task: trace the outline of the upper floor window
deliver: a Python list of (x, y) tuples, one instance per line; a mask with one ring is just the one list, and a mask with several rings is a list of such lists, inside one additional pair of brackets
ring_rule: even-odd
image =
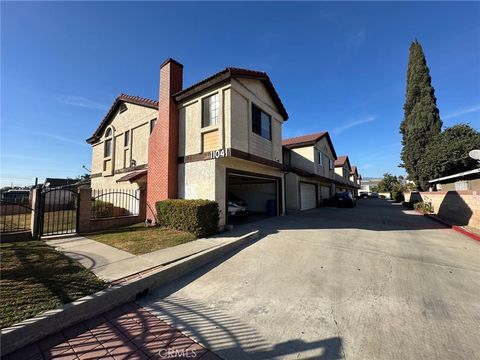
[(334, 163), (332, 159), (329, 159), (329, 170), (332, 170), (334, 167)]
[(218, 99), (218, 93), (210, 96), (203, 99), (202, 102), (202, 127), (206, 127), (216, 125), (218, 121), (219, 112)]
[(319, 151), (318, 154), (318, 162), (321, 167), (323, 167), (323, 153)]
[(125, 130), (124, 137), (124, 146), (127, 147), (129, 146), (130, 140), (130, 132), (128, 129), (126, 132)]
[(252, 103), (252, 131), (257, 134), (271, 141), (271, 116), (264, 112), (258, 107)]
[(125, 103), (121, 103), (119, 109), (119, 113), (121, 113), (127, 110), (127, 107)]
[(104, 150), (104, 157), (111, 157), (112, 155), (112, 129), (110, 128), (108, 128), (105, 133)]
[(151, 134), (156, 124), (157, 119), (154, 119), (150, 121), (150, 134)]

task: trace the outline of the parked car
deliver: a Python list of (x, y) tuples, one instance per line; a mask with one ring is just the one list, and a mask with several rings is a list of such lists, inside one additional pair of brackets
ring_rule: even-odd
[(351, 192), (346, 191), (344, 192), (339, 192), (335, 194), (333, 200), (334, 198), (335, 205), (338, 207), (352, 207), (352, 208), (356, 206), (356, 200), (353, 196)]
[(367, 198), (369, 197), (368, 192), (360, 192), (358, 197), (361, 198)]
[(371, 198), (379, 198), (379, 196), (378, 192), (372, 192), (371, 194)]
[(228, 215), (231, 216), (244, 216), (248, 214), (246, 202), (242, 199), (239, 198), (232, 194), (228, 194)]

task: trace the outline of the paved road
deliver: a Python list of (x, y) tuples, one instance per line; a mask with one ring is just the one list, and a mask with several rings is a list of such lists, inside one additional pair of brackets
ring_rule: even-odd
[(226, 359), (304, 358), (325, 359), (480, 359), (480, 244), (429, 219), (384, 200), (364, 199), (353, 209), (317, 209), (299, 214), (272, 219), (245, 226), (253, 228), (258, 227), (267, 235), (248, 247), (140, 300), (141, 304)]

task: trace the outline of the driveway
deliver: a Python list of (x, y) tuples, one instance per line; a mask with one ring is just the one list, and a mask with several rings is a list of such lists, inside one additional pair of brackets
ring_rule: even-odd
[(480, 244), (412, 211), (382, 199), (364, 199), (353, 209), (319, 209), (245, 225), (245, 229), (258, 228), (266, 235), (249, 246), (141, 299), (139, 303), (226, 359), (302, 358), (325, 359), (479, 359), (480, 352)]

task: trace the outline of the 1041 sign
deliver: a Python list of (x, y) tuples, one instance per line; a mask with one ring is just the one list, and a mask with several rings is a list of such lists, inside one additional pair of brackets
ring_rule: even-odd
[(226, 157), (228, 156), (228, 152), (227, 149), (217, 149), (219, 150), (214, 150), (210, 152), (210, 158), (213, 159), (217, 159), (221, 158)]

